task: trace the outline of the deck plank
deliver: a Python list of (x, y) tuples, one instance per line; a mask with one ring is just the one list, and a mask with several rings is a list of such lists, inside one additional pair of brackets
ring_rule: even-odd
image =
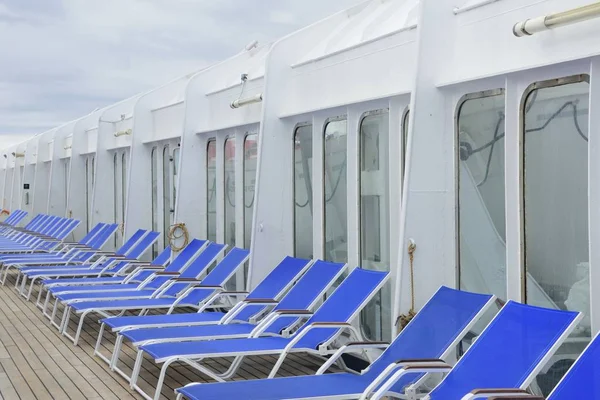
[[(71, 341), (59, 334), (35, 305), (34, 300), (27, 302), (14, 289), (14, 276), (5, 286), (0, 286), (0, 399), (137, 399), (142, 397), (129, 388), (127, 381), (111, 371), (103, 361), (93, 356), (93, 351), (99, 331), (98, 317), (89, 317), (80, 338), (79, 346), (75, 347)], [(192, 382), (211, 382), (188, 365), (174, 364), (169, 370), (161, 394), (164, 400), (175, 399), (174, 389)], [(265, 378), (277, 360), (275, 356), (256, 356), (245, 359), (234, 380)], [(315, 357), (292, 354), (286, 359), (277, 376), (285, 376), (313, 374), (323, 362)], [(144, 360), (138, 384), (148, 393), (153, 393), (160, 371), (160, 366), (148, 359)], [(126, 341), (120, 354), (119, 367), (130, 374), (138, 351)], [(206, 360), (206, 366), (223, 373), (231, 363), (231, 357)], [(115, 334), (104, 332), (101, 350), (108, 357), (114, 346)], [(72, 316), (69, 322), (70, 332), (74, 332), (79, 320), (79, 316)], [(33, 291), (32, 299), (37, 298), (37, 289)], [(63, 307), (59, 307), (59, 318)]]

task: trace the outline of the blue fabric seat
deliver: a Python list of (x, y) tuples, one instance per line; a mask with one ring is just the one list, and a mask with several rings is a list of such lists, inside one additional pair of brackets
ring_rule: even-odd
[[(160, 363), (164, 362), (155, 393), (155, 398), (159, 398), (166, 371), (170, 364), (183, 359), (193, 361), (209, 358), (231, 356), (236, 358), (230, 369), (223, 374), (219, 374), (200, 364), (194, 363), (195, 368), (214, 379), (220, 379), (221, 376), (228, 377), (235, 373), (244, 356), (277, 354), (282, 355), (270, 374), (275, 374), (281, 365), (285, 354), (293, 352), (311, 352), (322, 355), (324, 350), (318, 348), (338, 336), (342, 330), (348, 328), (348, 321), (351, 321), (379, 290), (387, 280), (388, 273), (355, 268), (327, 299), (319, 309), (289, 338), (277, 337), (260, 337), (206, 341), (149, 344), (140, 346), (131, 379), (131, 386), (140, 392), (145, 393), (136, 383), (145, 353), (151, 356), (154, 361)], [(285, 317), (303, 314), (293, 315), (282, 312)]]
[[(77, 344), (82, 328), (85, 317), (90, 313), (99, 312), (105, 315), (106, 311), (115, 310), (121, 311), (128, 310), (171, 308), (176, 307), (199, 307), (201, 303), (208, 299), (214, 294), (224, 290), (223, 287), (239, 267), (243, 265), (249, 257), (249, 250), (233, 248), (202, 281), (181, 277), (181, 283), (176, 278), (170, 286), (165, 287), (164, 292), (160, 297), (122, 300), (112, 300), (84, 301), (67, 304), (60, 327), (60, 332), (69, 337), (66, 331), (71, 312), (75, 310), (76, 314), (81, 314), (75, 337), (72, 337), (74, 344)], [(214, 254), (213, 261), (217, 257), (217, 253), (207, 253), (207, 258)], [(204, 251), (198, 258), (200, 264), (204, 264), (201, 258)], [(211, 262), (205, 265), (203, 271), (210, 266)]]
[[(238, 311), (235, 306), (229, 313), (217, 312), (201, 313), (132, 316), (113, 317), (102, 319), (101, 323), (116, 332), (126, 328), (139, 327), (153, 327), (199, 325), (218, 322), (223, 318), (227, 318), (227, 314)], [(311, 261), (292, 257), (286, 257), (249, 293), (245, 297), (246, 301), (262, 299), (278, 300), (306, 270), (311, 265)], [(263, 305), (252, 305), (243, 301), (238, 306), (243, 306), (243, 310), (235, 316), (237, 321), (247, 321), (251, 318), (263, 312), (267, 307)], [(244, 295), (244, 293), (230, 293), (234, 296)]]

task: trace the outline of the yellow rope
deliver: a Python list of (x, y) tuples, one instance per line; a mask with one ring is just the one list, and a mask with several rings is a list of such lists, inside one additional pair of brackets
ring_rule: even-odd
[[(188, 245), (189, 241), (189, 233), (185, 224), (186, 223), (176, 223), (171, 226), (168, 233), (168, 237), (171, 248), (172, 251), (177, 252), (181, 251)], [(176, 240), (183, 238), (185, 239), (181, 245), (175, 245)], [(178, 235), (177, 232), (181, 232)]]
[(412, 240), (408, 246), (408, 250), (410, 266), (410, 275), (411, 297), (411, 307), (407, 314), (403, 314), (398, 317), (396, 321), (396, 326), (400, 325), (400, 331), (402, 331), (406, 326), (414, 317), (416, 315), (415, 308), (415, 301), (414, 278), (414, 254), (416, 250), (416, 245)]

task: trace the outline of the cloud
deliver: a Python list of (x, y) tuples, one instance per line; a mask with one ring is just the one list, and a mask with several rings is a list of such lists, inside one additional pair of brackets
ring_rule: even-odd
[(0, 134), (37, 133), (82, 116), (96, 108), (108, 105), (219, 61), (236, 53), (252, 40), (271, 41), (324, 17), (357, 3), (358, 0), (145, 0), (0, 0), (0, 120)]

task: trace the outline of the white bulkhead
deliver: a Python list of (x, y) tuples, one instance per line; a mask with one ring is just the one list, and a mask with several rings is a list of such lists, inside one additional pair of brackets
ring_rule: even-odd
[(268, 44), (253, 44), (224, 61), (41, 134), (0, 152), (0, 186), (3, 209), (72, 216), (83, 221), (75, 234), (78, 239), (97, 222), (116, 222), (122, 225), (113, 247), (140, 227), (163, 232), (153, 254), (168, 245), (181, 246), (183, 237), (170, 238), (168, 234), (175, 226), (195, 237), (251, 249), (250, 265), (234, 280), (238, 289), (255, 286), (285, 255), (348, 263), (351, 268), (390, 270), (392, 279), (357, 321), (366, 338), (389, 340), (396, 334), (398, 317), (420, 307), (442, 285), (498, 295), (499, 303), (511, 299), (542, 306), (582, 311), (586, 317), (560, 357), (577, 353), (589, 337), (600, 330), (600, 206), (600, 150), (598, 134), (600, 121), (600, 45), (598, 20), (570, 21), (570, 25), (543, 25), (540, 17), (588, 4), (588, 0), (370, 0)]

